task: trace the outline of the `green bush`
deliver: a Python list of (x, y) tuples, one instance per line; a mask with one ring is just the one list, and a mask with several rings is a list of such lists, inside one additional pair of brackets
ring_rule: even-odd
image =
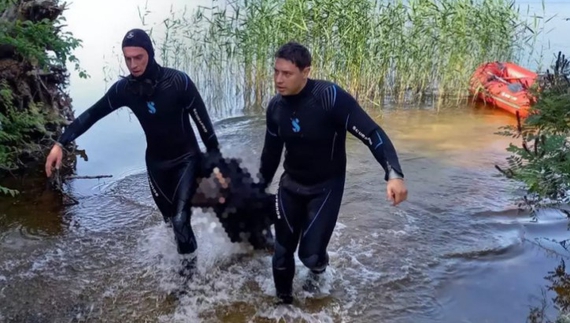
[(522, 139), (522, 144), (518, 146), (512, 144), (506, 149), (512, 154), (507, 158), (508, 168), (504, 169), (496, 166), (504, 175), (524, 183), (527, 194), (524, 198), (526, 205), (532, 208), (563, 203), (567, 203), (570, 198), (570, 149), (568, 139), (570, 135), (570, 63), (560, 51), (551, 71), (547, 70), (545, 75), (541, 76), (531, 92), (536, 97), (536, 102), (531, 109), (531, 115), (522, 122), (519, 117), (517, 126), (504, 126), (499, 134)]
[[(55, 133), (45, 128), (49, 126), (61, 124), (63, 120), (59, 106), (51, 106), (53, 102), (66, 95), (63, 90), (68, 78), (66, 67), (67, 62), (75, 64), (75, 68), (83, 78), (87, 77), (86, 71), (80, 69), (78, 58), (72, 55), (72, 51), (81, 45), (81, 41), (73, 37), (71, 33), (62, 31), (64, 17), (58, 17), (66, 9), (54, 1), (38, 3), (10, 0), (0, 0), (0, 55), (0, 63), (2, 63), (2, 81), (0, 81), (0, 177), (12, 171), (25, 169), (28, 159), (40, 158), (46, 147), (41, 145), (53, 138)], [(0, 193), (15, 195), (17, 191), (0, 186)]]

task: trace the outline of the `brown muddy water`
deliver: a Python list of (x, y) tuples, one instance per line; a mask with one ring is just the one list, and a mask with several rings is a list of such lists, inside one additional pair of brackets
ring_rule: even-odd
[[(386, 112), (383, 118), (373, 115), (392, 137), (399, 151), (409, 187), (409, 201), (394, 208), (386, 202), (382, 171), (367, 148), (352, 136), (346, 141), (349, 158), (347, 184), (339, 221), (330, 245), (331, 265), (321, 296), (305, 293), (300, 286), (307, 272), (298, 260), (295, 293), (300, 302), (293, 307), (274, 307), (270, 254), (250, 252), (242, 246), (231, 244), (220, 231), (213, 216), (197, 212), (192, 219), (199, 242), (199, 272), (186, 288), (189, 294), (178, 299), (168, 295), (180, 284), (175, 272), (177, 257), (171, 231), (164, 226), (151, 198), (143, 167), (144, 140), (137, 127), (117, 132), (116, 136), (104, 135), (115, 117), (130, 125), (126, 111), (110, 116), (107, 125), (93, 127), (83, 140), (94, 143), (89, 162), (80, 162), (78, 175), (113, 174), (114, 178), (102, 180), (77, 180), (67, 189), (80, 203), (62, 210), (53, 205), (53, 197), (44, 192), (36, 204), (0, 204), (0, 322), (375, 322), (524, 322), (531, 306), (540, 306), (546, 281), (542, 278), (560, 262), (536, 246), (536, 238), (560, 238), (567, 234), (564, 216), (555, 212), (542, 214), (538, 223), (517, 211), (512, 201), (518, 187), (498, 175), (493, 164), (503, 162), (510, 139), (495, 135), (498, 127), (515, 121), (510, 115), (486, 108), (468, 107), (451, 111), (438, 112), (423, 110)], [(242, 157), (248, 169), (256, 169), (264, 132), (263, 117), (236, 117), (216, 122), (216, 126), (225, 154)], [(111, 144), (120, 139), (123, 145)]]

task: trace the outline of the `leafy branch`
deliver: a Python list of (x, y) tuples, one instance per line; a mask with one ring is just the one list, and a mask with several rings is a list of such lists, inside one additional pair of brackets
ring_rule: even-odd
[(532, 95), (536, 98), (536, 103), (531, 109), (529, 117), (522, 121), (518, 113), (516, 126), (509, 125), (499, 128), (502, 129), (497, 134), (514, 138), (521, 139), (521, 146), (510, 144), (507, 149), (511, 154), (507, 159), (508, 167), (495, 166), (505, 177), (523, 182), (528, 193), (524, 198), (524, 203), (531, 208), (541, 203), (567, 203), (570, 199), (569, 193), (570, 185), (570, 145), (568, 141), (570, 134), (570, 63), (560, 51), (551, 70), (547, 70), (545, 75), (541, 76), (534, 87), (530, 90)]

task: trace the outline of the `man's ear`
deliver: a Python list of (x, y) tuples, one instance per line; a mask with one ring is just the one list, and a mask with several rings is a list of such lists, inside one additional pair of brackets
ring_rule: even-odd
[(308, 77), (310, 73), (311, 67), (309, 66), (307, 67), (304, 69), (303, 69), (302, 73), (304, 78), (308, 78)]

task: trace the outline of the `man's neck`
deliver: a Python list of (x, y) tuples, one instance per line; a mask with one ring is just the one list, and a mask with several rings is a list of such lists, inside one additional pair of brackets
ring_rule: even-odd
[(308, 79), (309, 78), (305, 79), (302, 85), (298, 90), (296, 93), (292, 94), (293, 95), (297, 95), (301, 93), (306, 87), (308, 83)]
[(310, 80), (312, 79), (307, 79), (304, 84), (296, 94), (294, 94), (283, 96), (283, 98), (287, 103), (292, 105), (295, 106), (300, 103), (306, 98), (311, 95), (312, 90), (314, 81)]
[(308, 78), (307, 78), (299, 89), (299, 90), (292, 94), (290, 94), (283, 97), (290, 98), (302, 97), (312, 90), (312, 80)]

